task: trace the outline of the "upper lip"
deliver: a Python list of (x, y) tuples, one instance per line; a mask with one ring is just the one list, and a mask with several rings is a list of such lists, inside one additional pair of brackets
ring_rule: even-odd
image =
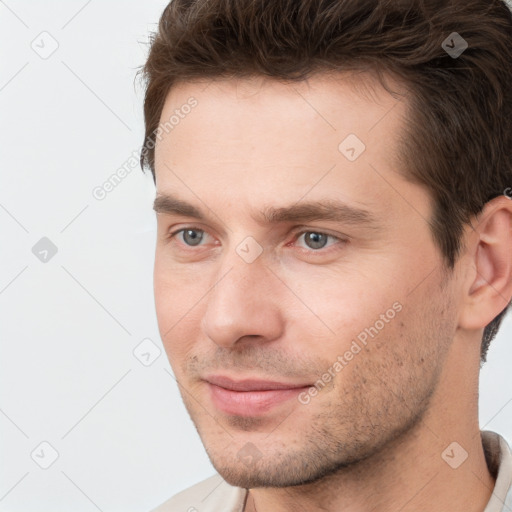
[(213, 375), (205, 378), (206, 381), (217, 386), (234, 391), (257, 391), (287, 389), (301, 388), (309, 386), (309, 384), (301, 384), (287, 383), (269, 380), (251, 379), (234, 380), (225, 376)]

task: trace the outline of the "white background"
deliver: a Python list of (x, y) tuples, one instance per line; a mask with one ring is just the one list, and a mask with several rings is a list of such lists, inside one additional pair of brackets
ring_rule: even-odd
[[(143, 133), (142, 92), (134, 86), (135, 71), (144, 62), (148, 33), (154, 29), (166, 2), (158, 0), (37, 2), (8, 0), (0, 3), (1, 54), (0, 59), (0, 346), (0, 512), (117, 511), (130, 512), (150, 510), (178, 491), (214, 473), (180, 398), (158, 334), (152, 291), (155, 221), (151, 208), (154, 191), (152, 179), (132, 163), (130, 174), (101, 201), (91, 193), (140, 150)], [(510, 372), (512, 325), (510, 317), (493, 345), (481, 374), (480, 417), (482, 427), (496, 431), (512, 442), (512, 376)], [(149, 367), (142, 364), (132, 352), (143, 339), (149, 339), (163, 352)], [(42, 237), (48, 237), (59, 251), (45, 263), (39, 260), (31, 249)], [(59, 456), (47, 470), (40, 467), (53, 451), (41, 442), (48, 442)], [(58, 49), (50, 56), (43, 55), (58, 43)]]

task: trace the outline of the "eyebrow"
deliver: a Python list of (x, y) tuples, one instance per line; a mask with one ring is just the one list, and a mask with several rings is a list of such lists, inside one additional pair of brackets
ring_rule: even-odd
[[(325, 199), (313, 202), (300, 202), (289, 206), (279, 207), (268, 206), (259, 212), (251, 212), (251, 218), (257, 223), (263, 225), (272, 225), (289, 222), (333, 221), (353, 225), (364, 226), (375, 230), (380, 226), (375, 215), (367, 210), (351, 206), (339, 201)], [(168, 194), (158, 194), (154, 201), (153, 208), (157, 213), (185, 216), (205, 221), (209, 218), (201, 209), (183, 200)]]

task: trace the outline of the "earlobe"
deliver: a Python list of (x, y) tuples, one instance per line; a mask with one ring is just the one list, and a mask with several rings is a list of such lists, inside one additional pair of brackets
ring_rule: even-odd
[(502, 196), (489, 202), (479, 216), (479, 220), (474, 232), (476, 251), (473, 248), (471, 281), (468, 285), (466, 298), (459, 324), (463, 327), (469, 329), (482, 329), (506, 308), (510, 301), (512, 294), (512, 201), (506, 197)]

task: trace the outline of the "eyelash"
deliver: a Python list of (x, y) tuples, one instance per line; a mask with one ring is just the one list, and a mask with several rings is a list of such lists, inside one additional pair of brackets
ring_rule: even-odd
[[(298, 238), (304, 234), (309, 233), (313, 233), (323, 235), (342, 243), (342, 244), (346, 244), (348, 240), (321, 231), (317, 231), (312, 229), (308, 229), (294, 233), (294, 242), (298, 240)], [(205, 230), (195, 226), (188, 226), (174, 231), (169, 233), (168, 240), (174, 239), (179, 233), (189, 230), (202, 232), (208, 234)], [(325, 254), (331, 252), (330, 249), (333, 246), (338, 244), (333, 244), (326, 248), (316, 249), (307, 249), (299, 247), (300, 250), (310, 255), (319, 254)], [(193, 250), (194, 246), (183, 245), (189, 249), (186, 250)], [(195, 246), (196, 248), (201, 246)]]

